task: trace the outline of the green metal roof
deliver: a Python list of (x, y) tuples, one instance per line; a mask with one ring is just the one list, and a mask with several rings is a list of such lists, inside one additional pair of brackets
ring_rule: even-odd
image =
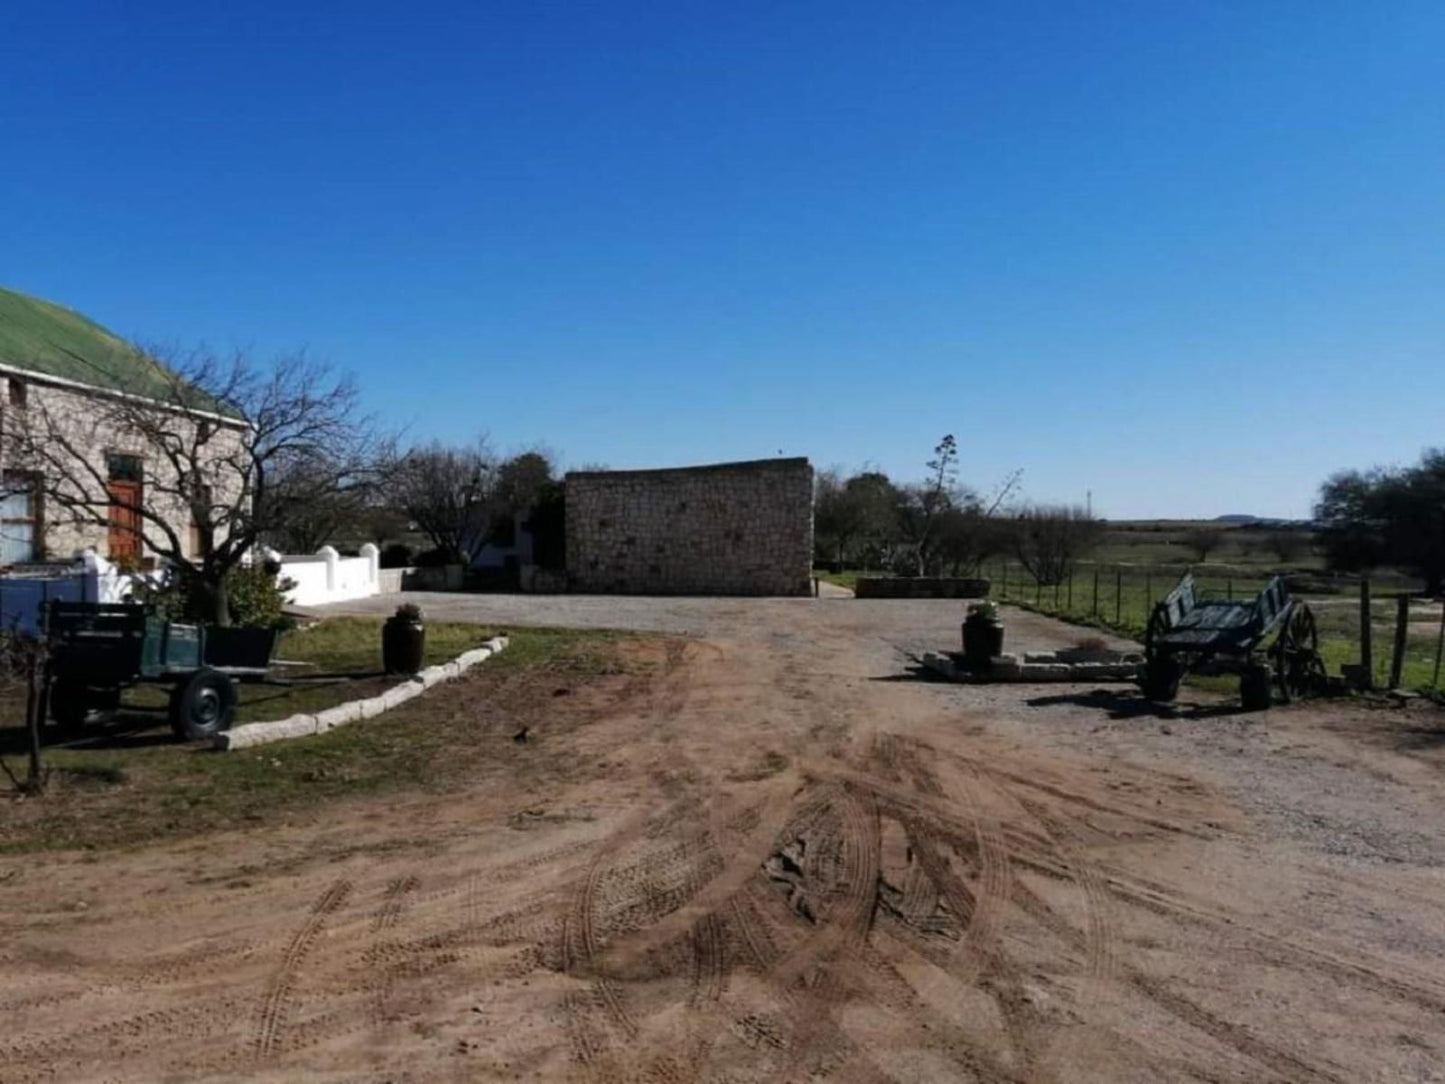
[(173, 378), (161, 363), (133, 347), (112, 332), (69, 308), (0, 287), (0, 364), (93, 387), (156, 398), (172, 398)]

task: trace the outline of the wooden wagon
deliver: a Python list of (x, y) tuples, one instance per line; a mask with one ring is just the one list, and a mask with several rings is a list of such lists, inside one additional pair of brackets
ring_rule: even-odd
[(1284, 579), (1276, 576), (1254, 600), (1200, 601), (1192, 577), (1186, 574), (1171, 593), (1153, 608), (1146, 630), (1143, 690), (1151, 700), (1173, 701), (1185, 673), (1238, 673), (1241, 701), (1248, 711), (1270, 707), (1275, 686), (1285, 703), (1308, 695), (1324, 686), (1326, 673), (1319, 652), (1315, 618), (1307, 604), (1291, 598)]
[(236, 681), (264, 681), (276, 637), (275, 630), (203, 627), (166, 621), (147, 605), (50, 602), (47, 626), (51, 647), (47, 678), (50, 715), (65, 734), (76, 735), (88, 722), (99, 721), (119, 707), (121, 691), (143, 683), (170, 689), (168, 717), (176, 735), (201, 740), (230, 727), (237, 701)]

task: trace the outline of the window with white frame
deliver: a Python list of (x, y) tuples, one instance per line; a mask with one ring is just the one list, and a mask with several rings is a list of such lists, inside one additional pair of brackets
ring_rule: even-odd
[(0, 565), (20, 564), (37, 560), (40, 556), (41, 531), (39, 486), (35, 476), (19, 472), (6, 472), (0, 479)]

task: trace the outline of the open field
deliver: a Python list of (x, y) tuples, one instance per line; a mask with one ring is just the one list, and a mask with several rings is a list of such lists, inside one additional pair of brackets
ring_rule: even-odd
[[(1392, 712), (1316, 703), (1240, 717), (1230, 700), (1195, 691), (1170, 712), (1148, 706), (1126, 687), (952, 686), (918, 680), (910, 656), (956, 643), (962, 606), (948, 602), (440, 596), (421, 600), (435, 616), (511, 629), (514, 646), (496, 661), (373, 722), (249, 755), (191, 754), (221, 765), (190, 791), (204, 811), (210, 790), (255, 796), (227, 826), (91, 836), (92, 848), (0, 856), (5, 1079), (712, 1081), (1427, 1081), (1445, 1056), (1437, 1023), (1445, 1009), (1444, 725), (1436, 708)], [(1008, 608), (1011, 648), (1066, 646), (1080, 630)], [(595, 630), (626, 623), (643, 634), (524, 633), (516, 627), (549, 619)], [(11, 840), (39, 831), (27, 801), (4, 809)], [(131, 807), (114, 803), (96, 813), (123, 823)]]

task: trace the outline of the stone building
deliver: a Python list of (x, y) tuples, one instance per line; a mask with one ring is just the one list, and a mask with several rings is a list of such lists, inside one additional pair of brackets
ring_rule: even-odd
[(571, 472), (566, 477), (567, 569), (570, 586), (575, 591), (630, 594), (804, 595), (811, 592), (813, 469), (806, 458), (789, 458), (659, 470)]
[[(85, 549), (124, 563), (148, 564), (155, 545), (166, 548), (172, 534), (187, 558), (200, 551), (186, 493), (203, 493), (219, 503), (234, 498), (241, 484), (224, 462), (241, 448), (244, 423), (232, 414), (178, 409), (171, 404), (177, 384), (174, 374), (99, 325), (64, 307), (0, 288), (0, 567), (66, 561)], [(179, 479), (175, 463), (153, 439), (127, 426), (125, 419), (138, 416), (137, 405), (174, 419), (168, 427), (178, 439), (190, 442), (204, 434), (207, 444), (205, 477)], [(64, 471), (44, 464), (29, 450), (42, 431), (49, 452), (64, 447)], [(62, 490), (88, 498), (84, 510), (59, 499)], [(142, 517), (136, 510), (143, 508), (155, 518)], [(72, 476), (63, 488), (60, 474)]]

